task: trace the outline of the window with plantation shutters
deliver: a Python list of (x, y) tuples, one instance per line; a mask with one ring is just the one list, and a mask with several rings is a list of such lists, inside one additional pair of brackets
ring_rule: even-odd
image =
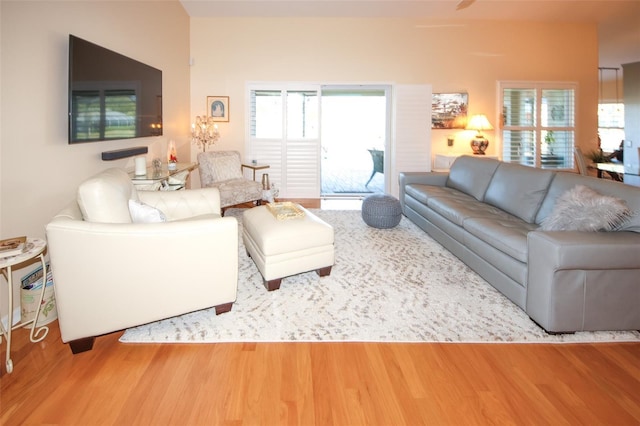
[(320, 86), (314, 85), (282, 84), (250, 85), (248, 90), (250, 110), (249, 117), (249, 148), (247, 153), (252, 159), (270, 166), (265, 172), (269, 174), (270, 182), (275, 183), (279, 189), (279, 196), (285, 198), (318, 198), (320, 193), (320, 175), (319, 94)]
[(501, 110), (502, 161), (549, 169), (572, 169), (574, 165), (573, 149), (575, 144), (575, 108), (576, 84), (522, 82), (516, 83), (501, 82), (500, 86)]

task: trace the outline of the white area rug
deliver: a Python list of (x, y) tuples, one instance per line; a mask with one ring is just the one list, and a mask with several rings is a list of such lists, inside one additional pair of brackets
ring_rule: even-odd
[[(261, 275), (245, 251), (240, 237), (238, 298), (230, 312), (216, 316), (214, 309), (203, 310), (126, 330), (119, 341), (131, 343), (202, 343), (227, 342), (330, 341), (412, 342), (533, 342), (544, 343), (565, 342), (640, 341), (640, 332), (584, 332), (562, 335), (549, 335), (532, 321), (526, 314), (405, 217), (395, 229), (381, 230), (368, 227), (362, 220), (359, 211), (311, 211), (333, 226), (335, 231), (336, 262), (329, 276), (320, 278), (314, 271), (283, 279), (280, 290), (269, 292), (264, 288)], [(230, 209), (226, 214), (238, 217), (241, 231), (242, 209)]]

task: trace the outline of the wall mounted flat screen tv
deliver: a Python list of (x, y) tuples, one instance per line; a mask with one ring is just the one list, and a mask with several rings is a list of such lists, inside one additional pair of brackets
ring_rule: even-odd
[(69, 35), (69, 143), (76, 143), (155, 136), (162, 135), (162, 71), (72, 35)]

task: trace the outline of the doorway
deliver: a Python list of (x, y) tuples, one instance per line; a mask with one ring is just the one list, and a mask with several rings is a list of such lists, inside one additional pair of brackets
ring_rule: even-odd
[(389, 134), (391, 86), (360, 85), (356, 86), (333, 86), (321, 86), (321, 197), (326, 198), (335, 197), (360, 198), (375, 192), (384, 193), (387, 185), (384, 172), (386, 160), (385, 155)]

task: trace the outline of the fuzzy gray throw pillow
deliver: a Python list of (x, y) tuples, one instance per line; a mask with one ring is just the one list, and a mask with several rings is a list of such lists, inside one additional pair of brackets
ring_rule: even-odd
[(614, 197), (603, 195), (583, 185), (576, 185), (575, 187), (565, 192), (558, 197), (553, 210), (543, 221), (540, 229), (546, 231), (611, 231), (617, 228), (631, 213), (625, 201)]

